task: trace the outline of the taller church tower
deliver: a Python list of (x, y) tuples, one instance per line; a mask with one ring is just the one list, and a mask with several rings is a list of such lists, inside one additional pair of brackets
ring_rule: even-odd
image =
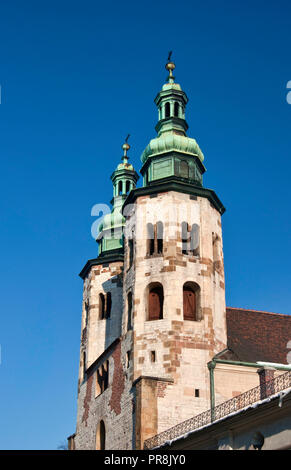
[(125, 143), (123, 162), (112, 175), (114, 193), (112, 214), (105, 217), (98, 236), (99, 256), (87, 262), (80, 275), (84, 280), (83, 307), (77, 429), (70, 446), (78, 449), (142, 449), (145, 440), (209, 408), (210, 404), (210, 390), (207, 364), (214, 355), (226, 347), (225, 294), (221, 218), (225, 209), (213, 190), (203, 188), (204, 157), (196, 141), (186, 135), (188, 126), (184, 116), (188, 97), (173, 77), (174, 63), (170, 61), (166, 66), (170, 76), (155, 99), (158, 110), (157, 137), (151, 140), (142, 155), (143, 188), (135, 188), (138, 176), (128, 161), (127, 153), (129, 146)]

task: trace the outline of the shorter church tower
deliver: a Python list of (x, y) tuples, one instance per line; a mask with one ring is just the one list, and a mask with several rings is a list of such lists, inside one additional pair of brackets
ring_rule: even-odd
[[(101, 449), (108, 446), (107, 434), (112, 441), (113, 447), (122, 448), (125, 444), (123, 435), (126, 428), (126, 420), (129, 420), (129, 428), (126, 432), (127, 437), (132, 434), (132, 399), (130, 391), (131, 387), (123, 371), (129, 371), (130, 358), (128, 352), (131, 348), (122, 339), (122, 321), (124, 304), (123, 299), (123, 252), (125, 219), (122, 213), (122, 206), (129, 193), (135, 188), (138, 176), (133, 167), (129, 162), (128, 151), (130, 147), (126, 140), (123, 146), (123, 154), (122, 161), (111, 176), (113, 187), (112, 211), (104, 217), (99, 227), (98, 242), (98, 257), (88, 261), (79, 275), (84, 280), (79, 376), (78, 387), (78, 399), (77, 428), (72, 446), (77, 449)], [(125, 448), (131, 448), (130, 437)]]

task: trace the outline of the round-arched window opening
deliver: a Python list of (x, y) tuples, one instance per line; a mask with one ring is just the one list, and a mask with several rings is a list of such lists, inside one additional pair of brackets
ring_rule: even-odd
[(101, 420), (97, 427), (96, 434), (96, 450), (105, 450), (106, 442), (106, 436), (105, 425), (103, 420)]
[(171, 117), (170, 116), (170, 104), (168, 101), (165, 105), (165, 118)]
[(158, 320), (163, 318), (163, 309), (164, 297), (163, 288), (162, 284), (158, 283), (153, 283), (148, 286), (148, 319), (149, 321)]
[(183, 316), (184, 320), (197, 321), (199, 320), (199, 296), (200, 288), (196, 283), (192, 282), (186, 282), (183, 286)]
[(126, 194), (128, 194), (130, 190), (130, 181), (127, 180), (126, 183)]

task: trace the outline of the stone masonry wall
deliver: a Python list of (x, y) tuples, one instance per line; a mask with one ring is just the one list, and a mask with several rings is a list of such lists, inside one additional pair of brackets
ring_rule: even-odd
[[(89, 367), (103, 352), (113, 341), (121, 335), (121, 327), (123, 303), (122, 290), (123, 262), (116, 262), (98, 265), (92, 267), (84, 282), (83, 297), (82, 330), (83, 343), (86, 337), (86, 350), (87, 362), (86, 366)], [(112, 302), (110, 318), (104, 319), (99, 319), (99, 294), (102, 293), (106, 296), (106, 292), (110, 292), (112, 297)], [(85, 305), (87, 301), (89, 308), (89, 313), (86, 327), (85, 310)]]
[[(167, 384), (161, 395), (157, 397), (157, 431), (160, 432), (209, 408), (210, 401), (208, 363), (216, 353), (226, 348), (225, 288), (222, 245), (221, 216), (207, 199), (187, 195), (175, 192), (161, 193), (157, 197), (143, 196), (138, 198), (132, 214), (128, 220), (136, 234), (134, 249), (134, 262), (131, 269), (128, 264), (128, 247), (125, 243), (125, 284), (131, 286), (134, 299), (133, 324), (134, 334), (134, 379), (144, 376), (150, 376), (173, 379), (173, 383)], [(197, 283), (200, 288), (200, 321), (183, 321), (183, 284), (188, 281)], [(163, 320), (147, 321), (148, 298), (147, 286), (154, 282), (162, 283), (164, 291), (164, 308)], [(200, 256), (182, 255), (181, 223), (186, 220), (190, 224), (197, 223), (200, 228)], [(147, 234), (145, 225), (150, 222), (154, 224), (158, 221), (162, 221), (164, 225), (163, 255), (147, 256), (146, 242)], [(177, 222), (173, 223), (174, 218), (170, 213), (171, 207), (176, 209)], [(155, 351), (155, 362), (152, 362), (152, 351)], [(153, 203), (158, 209), (155, 213)]]
[[(104, 420), (106, 434), (105, 445), (106, 450), (121, 450), (132, 449), (135, 444), (134, 436), (135, 424), (134, 401), (134, 393), (132, 389), (132, 377), (133, 369), (132, 360), (127, 365), (126, 358), (127, 350), (131, 350), (132, 344), (131, 334), (129, 333), (120, 341), (117, 340), (111, 348), (101, 356), (100, 360), (96, 361), (90, 369), (84, 380), (81, 384), (78, 399), (78, 407), (77, 426), (75, 440), (75, 448), (85, 450), (96, 450), (96, 438), (98, 426), (101, 420)], [(105, 360), (109, 360), (109, 376), (108, 387), (102, 394), (98, 395), (97, 378), (97, 369)]]
[[(134, 445), (135, 416), (134, 411), (134, 392), (131, 387), (133, 378), (133, 365), (132, 356), (129, 357), (127, 353), (132, 350), (132, 331), (126, 332), (122, 336), (123, 292), (123, 263), (118, 262), (93, 266), (84, 281), (82, 323), (81, 334), (80, 369), (79, 375), (77, 425), (74, 441), (75, 449), (96, 449), (96, 438), (98, 425), (102, 419), (105, 425), (106, 437), (106, 449), (131, 449)], [(111, 292), (112, 298), (112, 304), (110, 318), (99, 319), (99, 295), (101, 293)], [(98, 395), (97, 376), (97, 369), (107, 360), (109, 364), (108, 388)], [(84, 372), (83, 355), (84, 351), (87, 358), (85, 375)], [(85, 303), (89, 305), (87, 322)]]

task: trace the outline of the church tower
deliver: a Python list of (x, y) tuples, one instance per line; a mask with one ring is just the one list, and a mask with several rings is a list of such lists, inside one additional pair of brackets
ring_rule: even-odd
[(105, 217), (98, 236), (99, 256), (87, 262), (81, 273), (84, 283), (84, 287), (77, 429), (74, 439), (75, 449), (142, 449), (145, 440), (209, 408), (210, 404), (210, 388), (207, 364), (214, 355), (226, 347), (226, 327), (224, 274), (221, 217), (225, 209), (214, 191), (203, 187), (204, 156), (195, 140), (187, 136), (188, 127), (185, 116), (188, 98), (173, 76), (175, 65), (169, 60), (166, 67), (170, 75), (155, 99), (158, 110), (157, 137), (151, 140), (141, 156), (142, 164), (143, 187), (135, 188), (138, 176), (128, 161), (127, 153), (129, 146), (125, 143), (123, 160), (111, 177), (114, 187), (113, 211)]

